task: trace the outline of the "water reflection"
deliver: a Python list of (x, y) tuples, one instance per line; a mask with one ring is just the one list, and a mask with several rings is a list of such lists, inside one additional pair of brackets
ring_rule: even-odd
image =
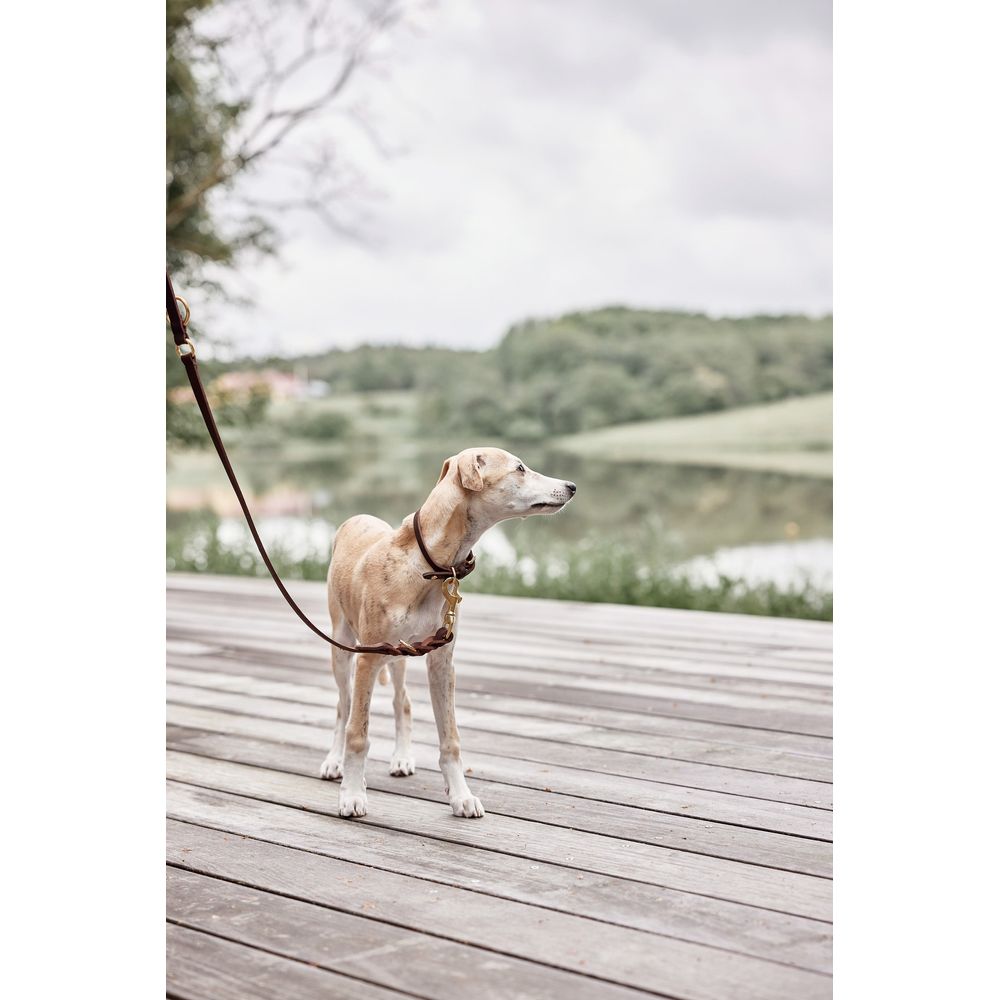
[[(536, 449), (521, 449), (520, 454), (540, 472), (577, 481), (579, 492), (573, 503), (558, 516), (505, 522), (481, 546), (482, 555), (507, 563), (524, 558), (545, 559), (581, 545), (614, 545), (632, 550), (653, 566), (683, 566), (702, 580), (717, 572), (782, 583), (793, 576), (829, 586), (832, 525), (831, 481), (757, 471), (654, 464), (618, 464)], [(366, 511), (396, 525), (419, 505), (436, 481), (444, 452), (431, 448), (405, 450), (391, 456), (361, 449), (306, 461), (290, 461), (277, 454), (237, 457), (236, 466), (267, 545), (281, 547), (287, 559), (325, 560), (334, 527), (350, 515)], [(172, 480), (168, 493), (168, 547), (173, 556), (201, 548), (208, 568), (230, 569), (215, 565), (224, 549), (239, 550), (249, 536), (222, 470), (207, 466), (197, 482)]]

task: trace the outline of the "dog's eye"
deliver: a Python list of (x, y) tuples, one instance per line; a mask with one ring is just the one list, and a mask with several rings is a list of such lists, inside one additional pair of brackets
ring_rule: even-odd
[(520, 462), (516, 468), (516, 471), (520, 472), (524, 472), (526, 471), (524, 465)]

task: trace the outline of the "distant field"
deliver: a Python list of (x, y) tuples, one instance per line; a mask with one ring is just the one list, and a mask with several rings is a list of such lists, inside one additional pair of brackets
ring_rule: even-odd
[[(608, 460), (719, 466), (829, 478), (832, 474), (832, 393), (821, 393), (772, 403), (692, 416), (621, 424), (554, 439), (545, 445), (579, 456)], [(367, 440), (385, 456), (403, 457), (428, 439), (415, 436), (417, 392), (404, 390), (363, 393), (344, 393), (305, 402), (274, 402), (261, 425), (251, 429), (224, 428), (223, 435), (234, 454), (244, 462), (249, 455), (290, 464), (345, 454)], [(219, 477), (216, 455), (209, 449), (179, 452), (171, 455), (170, 482), (176, 487), (197, 485)], [(346, 438), (306, 439), (294, 433), (299, 421), (334, 411), (351, 418), (350, 431)], [(449, 441), (441, 441), (442, 454), (446, 454)]]
[(578, 455), (599, 457), (605, 460), (695, 464), (765, 470), (827, 478), (832, 477), (832, 393), (827, 392), (778, 402), (687, 417), (630, 423), (567, 436), (553, 442), (554, 447)]

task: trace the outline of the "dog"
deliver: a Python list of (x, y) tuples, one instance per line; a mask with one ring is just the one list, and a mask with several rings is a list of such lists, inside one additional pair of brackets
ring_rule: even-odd
[[(383, 641), (417, 642), (441, 627), (445, 599), (440, 581), (423, 578), (429, 567), (421, 552), (410, 514), (398, 529), (371, 515), (357, 515), (342, 523), (335, 535), (328, 577), (328, 602), (334, 638), (345, 644), (375, 645)], [(559, 512), (577, 492), (575, 483), (540, 475), (502, 448), (485, 447), (465, 449), (445, 460), (437, 483), (419, 510), (420, 532), (428, 553), (441, 566), (461, 565), (484, 532), (504, 519)], [(369, 711), (375, 681), (389, 673), (394, 686), (395, 748), (388, 771), (395, 776), (412, 775), (416, 770), (411, 748), (411, 707), (405, 684), (406, 657), (346, 652), (332, 646), (332, 666), (339, 694), (333, 744), (319, 771), (324, 780), (340, 779), (339, 815), (355, 817), (367, 815), (365, 768), (369, 745)], [(430, 694), (439, 737), (439, 763), (453, 815), (468, 818), (483, 817), (485, 810), (466, 782), (455, 712), (455, 675), (452, 642), (426, 654)]]

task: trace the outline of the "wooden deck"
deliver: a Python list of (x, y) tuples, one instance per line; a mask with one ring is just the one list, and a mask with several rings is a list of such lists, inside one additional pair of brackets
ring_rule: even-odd
[[(168, 995), (193, 1000), (349, 998), (689, 998), (695, 1000), (828, 997), (831, 993), (831, 629), (821, 623), (469, 595), (463, 603), (457, 651), (459, 723), (470, 783), (488, 811), (481, 821), (453, 818), (436, 765), (436, 738), (422, 661), (412, 661), (408, 674), (418, 772), (407, 779), (387, 775), (392, 731), (391, 688), (375, 688), (367, 818), (348, 821), (337, 817), (337, 786), (316, 777), (331, 737), (336, 696), (326, 648), (295, 619), (267, 580), (174, 575), (168, 583), (167, 878)], [(298, 584), (292, 589), (319, 623), (326, 622), (322, 584)]]

